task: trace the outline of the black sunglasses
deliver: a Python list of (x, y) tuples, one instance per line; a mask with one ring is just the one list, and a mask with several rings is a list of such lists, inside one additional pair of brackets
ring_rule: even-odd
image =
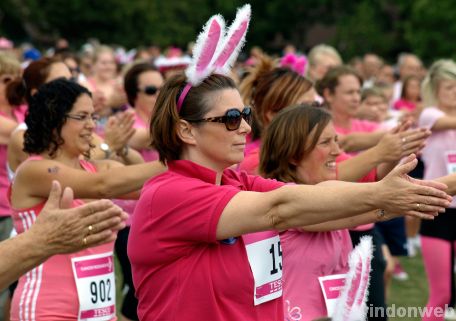
[(142, 89), (140, 87), (137, 91), (145, 93), (146, 95), (150, 95), (151, 96), (156, 94), (156, 93), (161, 89), (155, 86), (151, 85), (152, 86), (147, 86)]
[(252, 111), (250, 107), (245, 107), (242, 112), (235, 108), (227, 110), (224, 116), (206, 118), (197, 120), (186, 120), (193, 123), (204, 122), (213, 122), (224, 123), (227, 130), (232, 131), (239, 129), (241, 123), (243, 118), (250, 126), (252, 122)]

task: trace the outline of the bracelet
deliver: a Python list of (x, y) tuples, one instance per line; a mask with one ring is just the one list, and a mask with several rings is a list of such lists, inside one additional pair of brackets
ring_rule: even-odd
[(376, 211), (377, 219), (380, 221), (385, 218), (386, 214), (386, 211), (383, 209), (379, 209)]
[(116, 153), (117, 155), (118, 156), (123, 158), (128, 156), (129, 150), (129, 146), (127, 145), (125, 145), (121, 150)]

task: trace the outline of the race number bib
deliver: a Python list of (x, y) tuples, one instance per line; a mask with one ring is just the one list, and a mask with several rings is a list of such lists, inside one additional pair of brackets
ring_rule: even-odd
[(445, 158), (447, 169), (447, 173), (450, 174), (456, 173), (456, 151), (450, 151), (445, 153)]
[(115, 297), (116, 289), (115, 284), (113, 252), (103, 254), (72, 258), (72, 262), (73, 272), (78, 294), (79, 302), (79, 321), (105, 321), (110, 320), (115, 317)]
[(323, 294), (327, 311), (327, 316), (332, 318), (336, 303), (340, 295), (346, 280), (346, 274), (336, 274), (334, 275), (330, 275), (326, 276), (318, 277), (319, 281)]
[(276, 232), (269, 232), (254, 233), (242, 236), (245, 244), (249, 262), (254, 279), (255, 284), (254, 293), (254, 305), (258, 305), (271, 300), (278, 298), (282, 296), (282, 252), (280, 244), (280, 239)]

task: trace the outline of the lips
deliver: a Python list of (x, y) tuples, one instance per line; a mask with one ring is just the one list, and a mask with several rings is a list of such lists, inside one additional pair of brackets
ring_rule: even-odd
[(329, 161), (325, 163), (325, 167), (329, 168), (327, 169), (335, 170), (336, 168), (336, 162), (334, 161)]
[(90, 134), (86, 134), (80, 135), (80, 137), (88, 142), (91, 142), (93, 138), (91, 132)]

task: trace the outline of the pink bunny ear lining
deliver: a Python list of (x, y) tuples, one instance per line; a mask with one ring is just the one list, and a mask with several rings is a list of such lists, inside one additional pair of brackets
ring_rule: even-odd
[(217, 67), (223, 67), (227, 61), (230, 56), (236, 48), (238, 44), (242, 41), (242, 39), (246, 32), (248, 25), (249, 22), (250, 21), (246, 20), (241, 23), (240, 28), (235, 31), (229, 40), (221, 54), (218, 58), (214, 65)]
[(200, 58), (197, 63), (196, 68), (196, 72), (200, 73), (205, 70), (210, 63), (212, 59), (221, 35), (221, 26), (215, 18), (211, 24), (207, 36), (207, 41), (205, 45), (202, 49)]

